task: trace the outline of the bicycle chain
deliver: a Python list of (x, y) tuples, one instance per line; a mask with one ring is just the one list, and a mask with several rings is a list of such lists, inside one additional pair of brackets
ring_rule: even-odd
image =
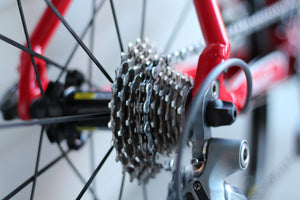
[(276, 2), (265, 8), (256, 12), (250, 16), (243, 19), (239, 20), (231, 25), (228, 26), (227, 29), (228, 36), (232, 38), (233, 37), (240, 35), (245, 36), (251, 34), (256, 31), (263, 29), (265, 27), (269, 26), (280, 19), (293, 11), (295, 11), (300, 8), (300, 4), (298, 0), (284, 0), (282, 1)]
[[(249, 16), (239, 20), (230, 25), (226, 27), (227, 33), (229, 38), (234, 38), (237, 36), (242, 36), (244, 37), (262, 29), (269, 26), (280, 19), (293, 11), (295, 11), (300, 8), (300, 4), (298, 0), (283, 0), (272, 4), (264, 9), (260, 10)], [(197, 45), (192, 45), (186, 48), (170, 53), (163, 57), (169, 65), (175, 64), (181, 62), (190, 57), (194, 55), (198, 55), (206, 46), (203, 44), (195, 44)]]
[(146, 41), (142, 41), (138, 39), (135, 45), (129, 45), (128, 53), (122, 54), (121, 65), (116, 71), (116, 79), (112, 86), (113, 97), (109, 105), (111, 112), (111, 119), (109, 126), (113, 132), (113, 143), (117, 153), (116, 160), (123, 164), (123, 170), (130, 174), (130, 179), (146, 180), (157, 172), (164, 165), (156, 159), (158, 155), (168, 156), (175, 150), (178, 134), (182, 131), (184, 123), (185, 103), (187, 97), (192, 88), (193, 84), (192, 80), (176, 72), (176, 70), (168, 67), (167, 60), (160, 57), (154, 48)]
[(260, 30), (268, 26), (282, 18), (293, 11), (295, 11), (300, 8), (300, 4), (298, 0), (283, 0), (278, 2), (274, 3), (267, 7), (256, 12), (250, 16), (247, 17), (238, 21), (227, 27), (227, 32), (229, 37), (232, 38), (239, 35), (245, 36), (251, 34), (256, 31)]

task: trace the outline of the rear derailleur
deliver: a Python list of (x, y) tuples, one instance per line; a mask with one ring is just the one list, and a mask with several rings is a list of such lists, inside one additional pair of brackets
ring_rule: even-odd
[[(232, 124), (236, 120), (237, 114), (237, 110), (234, 104), (220, 100), (218, 97), (218, 83), (214, 81), (206, 93), (197, 117), (197, 124), (193, 124), (190, 140), (192, 144), (192, 157), (190, 165), (181, 166), (181, 173), (174, 171), (173, 181), (169, 185), (169, 189), (168, 200), (178, 199), (195, 200), (206, 200), (210, 199), (215, 200), (246, 200), (247, 198), (239, 188), (231, 185), (225, 181), (225, 178), (238, 171), (247, 169), (250, 157), (248, 144), (246, 140), (234, 140), (219, 138), (211, 138), (211, 127), (215, 127)], [(181, 182), (177, 183), (176, 180), (176, 176), (181, 177)], [(200, 124), (198, 119), (203, 119)]]

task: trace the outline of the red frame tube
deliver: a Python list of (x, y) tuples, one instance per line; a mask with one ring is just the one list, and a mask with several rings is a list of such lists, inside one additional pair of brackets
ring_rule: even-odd
[[(30, 56), (27, 52), (22, 52), (20, 58), (19, 72), (20, 74), (19, 87), (19, 91), (18, 112), (21, 119), (25, 120), (30, 119), (30, 106), (33, 100), (40, 97), (41, 95), (36, 79)], [(41, 54), (42, 54), (47, 45), (49, 41), (52, 37), (56, 30), (59, 24), (59, 20), (51, 10), (49, 7), (47, 7), (37, 25), (30, 37), (31, 46), (33, 50)], [(47, 71), (45, 62), (39, 59), (35, 58), (37, 64), (38, 72), (40, 77), (43, 90), (45, 91), (49, 82), (47, 75)], [(71, 0), (52, 0), (53, 5), (58, 9), (61, 14), (64, 14), (71, 2)]]
[[(230, 58), (230, 43), (222, 17), (218, 5), (217, 0), (194, 0), (194, 3), (198, 18), (206, 45), (206, 47), (199, 58), (197, 68), (186, 67), (179, 67), (179, 71), (186, 73), (194, 78), (195, 82), (194, 86), (193, 95), (197, 94), (197, 91), (206, 77), (213, 68), (222, 62)], [(281, 52), (276, 53), (272, 53), (261, 60), (255, 63), (255, 67), (251, 69), (253, 81), (253, 96), (256, 96), (264, 92), (274, 84), (290, 76), (289, 70), (291, 66), (289, 62), (290, 59), (288, 55)], [(245, 103), (247, 95), (247, 84), (246, 80), (238, 70), (234, 69), (229, 71), (229, 73), (218, 76), (219, 86), (219, 98), (225, 101), (229, 101), (234, 103), (239, 111), (242, 109)]]
[[(218, 5), (217, 0), (193, 0), (203, 35), (206, 43), (206, 47), (199, 58), (197, 68), (193, 67), (180, 67), (179, 70), (193, 77), (195, 81), (193, 93), (194, 96), (206, 77), (213, 68), (222, 62), (230, 58), (230, 43)], [(254, 88), (254, 95), (258, 95), (266, 90), (275, 83), (289, 76), (290, 65), (288, 61), (290, 57), (282, 53), (279, 57), (269, 55), (261, 62), (256, 64), (255, 71), (252, 68)], [(40, 97), (40, 91), (37, 84), (30, 57), (26, 52), (21, 53), (21, 62), (19, 68), (20, 74), (19, 91), (19, 99), (18, 110), (20, 118), (25, 120), (30, 118), (30, 106), (33, 100)], [(220, 99), (234, 103), (240, 111), (244, 104), (247, 94), (246, 79), (241, 79), (239, 71), (230, 71), (229, 73), (220, 75), (218, 79), (219, 83), (219, 95)], [(59, 19), (55, 15), (50, 8), (46, 8), (44, 13), (30, 38), (33, 50), (42, 54), (48, 43), (52, 37), (59, 23)], [(44, 61), (35, 58), (44, 91), (48, 86), (47, 70)], [(59, 11), (63, 15), (66, 11), (72, 0), (52, 0), (53, 4)], [(266, 74), (269, 78), (266, 80)]]
[[(230, 43), (223, 20), (221, 16), (220, 10), (218, 6), (217, 0), (194, 0), (194, 3), (198, 18), (204, 38), (206, 43), (206, 47), (200, 56), (198, 62), (197, 73), (196, 71), (193, 93), (195, 95), (204, 80), (211, 70), (216, 66), (226, 60), (230, 57)], [(224, 86), (223, 75), (218, 78), (220, 91), (219, 95), (220, 99), (227, 101), (232, 101), (232, 97), (226, 90)]]
[[(251, 64), (250, 68), (252, 76), (253, 83), (253, 87), (252, 96), (256, 97), (263, 94), (275, 85), (286, 79), (290, 76), (290, 60), (289, 56), (281, 51), (276, 51), (271, 53)], [(225, 76), (223, 76), (227, 92), (231, 95), (232, 101), (240, 111), (243, 108), (247, 94), (247, 84), (246, 79), (242, 71), (235, 71), (236, 73), (225, 74)], [(194, 65), (185, 65), (179, 66), (176, 69), (184, 74), (184, 72), (195, 79), (197, 67)]]

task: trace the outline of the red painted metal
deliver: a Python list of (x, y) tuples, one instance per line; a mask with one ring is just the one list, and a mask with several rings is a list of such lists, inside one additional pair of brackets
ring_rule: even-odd
[[(206, 43), (206, 47), (200, 56), (198, 62), (197, 73), (196, 71), (195, 80), (193, 94), (194, 95), (196, 94), (199, 88), (206, 77), (213, 68), (230, 57), (230, 44), (229, 40), (223, 20), (218, 5), (217, 0), (194, 0), (194, 3), (203, 35)], [(223, 79), (223, 75), (218, 77), (219, 84), (220, 94), (219, 92), (220, 99), (227, 101), (232, 101), (231, 95), (227, 92), (225, 88)]]
[[(289, 56), (281, 51), (276, 51), (266, 56), (251, 64), (250, 68), (252, 76), (253, 82), (253, 89), (252, 96), (253, 98), (265, 93), (265, 92), (290, 76), (289, 70), (290, 66)], [(230, 94), (232, 98), (232, 101), (236, 106), (238, 110), (241, 110), (245, 102), (247, 94), (247, 84), (246, 79), (243, 72), (236, 70), (237, 68), (232, 71), (230, 71), (223, 76), (225, 84), (226, 89)], [(196, 72), (197, 68), (196, 64), (192, 64), (188, 65), (184, 65), (178, 66), (175, 68), (182, 73), (190, 76), (195, 79)]]
[[(289, 57), (283, 52), (278, 51), (269, 54), (266, 56), (251, 64), (250, 68), (252, 76), (253, 84), (252, 96), (256, 97), (263, 94), (271, 88), (289, 77), (289, 70), (290, 66)], [(243, 72), (234, 74), (234, 76), (229, 76), (226, 82), (226, 87), (228, 91), (231, 95), (233, 99), (232, 103), (233, 102), (239, 110), (242, 108), (245, 102), (245, 98), (244, 98), (247, 94), (247, 84), (246, 79)]]
[[(19, 91), (18, 112), (21, 119), (26, 120), (30, 119), (30, 114), (29, 112), (30, 106), (33, 100), (40, 97), (41, 95), (36, 79), (31, 60), (30, 56), (27, 52), (22, 52), (20, 59), (19, 71), (20, 75), (19, 87)], [(42, 54), (47, 45), (49, 41), (52, 37), (55, 31), (59, 24), (59, 20), (51, 10), (51, 9), (47, 7), (38, 23), (30, 37), (31, 45), (33, 50), (37, 52)], [(47, 71), (45, 62), (39, 59), (35, 58), (43, 89), (44, 90), (46, 89), (48, 84)], [(52, 0), (53, 5), (58, 9), (61, 14), (64, 14), (71, 2), (71, 0)]]
[[(195, 81), (193, 95), (195, 94), (210, 71), (216, 66), (230, 57), (230, 44), (218, 5), (217, 0), (194, 0), (194, 4), (196, 9), (199, 21), (206, 44), (206, 47), (199, 58), (197, 67), (192, 65), (177, 68), (179, 70), (193, 77)], [(255, 96), (265, 91), (271, 86), (278, 81), (288, 77), (287, 68), (288, 65), (284, 57), (282, 53), (278, 58), (269, 55), (260, 62), (255, 63), (257, 67), (252, 68), (254, 87), (254, 94)], [(33, 100), (41, 96), (36, 80), (30, 57), (26, 52), (21, 53), (21, 62), (19, 67), (20, 75), (19, 90), (20, 88), (18, 110), (20, 118), (25, 119), (30, 119), (29, 109)], [(238, 70), (230, 70), (227, 74), (220, 75), (218, 79), (220, 87), (220, 99), (233, 102), (239, 110), (243, 107), (247, 95), (246, 86), (246, 80), (242, 78)], [(47, 8), (30, 38), (33, 49), (42, 54), (48, 43), (52, 37), (59, 23), (58, 18), (52, 13), (51, 9)], [(44, 91), (48, 84), (47, 72), (45, 62), (36, 58), (39, 74), (40, 75)], [(55, 7), (59, 10), (61, 14), (64, 14), (72, 0), (51, 0)], [(287, 52), (291, 55), (294, 52)]]

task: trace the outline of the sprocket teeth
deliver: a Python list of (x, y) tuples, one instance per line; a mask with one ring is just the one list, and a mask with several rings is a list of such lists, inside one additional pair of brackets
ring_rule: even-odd
[(123, 171), (129, 173), (131, 180), (136, 179), (145, 181), (149, 178), (153, 177), (161, 168), (161, 164), (155, 158), (156, 153), (163, 155), (169, 155), (175, 150), (178, 137), (183, 125), (184, 117), (184, 105), (187, 94), (192, 86), (191, 79), (184, 76), (174, 68), (170, 67), (172, 63), (177, 61), (181, 56), (181, 52), (176, 52), (165, 57), (161, 57), (148, 41), (137, 38), (135, 45), (129, 44), (127, 53), (121, 53), (121, 65), (116, 71), (116, 79), (112, 86), (113, 97), (108, 106), (111, 111), (111, 119), (108, 125), (113, 131), (112, 141), (117, 153), (116, 159), (123, 164)]
[(116, 115), (119, 119), (121, 117), (122, 113), (120, 110), (116, 112)]
[(108, 128), (112, 128), (113, 126), (112, 122), (113, 124), (113, 121), (111, 119), (108, 123)]
[(137, 38), (136, 41), (136, 45), (138, 45), (142, 42), (141, 39), (142, 38)]
[(114, 103), (113, 98), (108, 104), (108, 108), (112, 110), (112, 109), (114, 105)]
[(121, 63), (127, 60), (128, 59), (128, 55), (126, 53), (122, 52), (121, 53)]
[(194, 79), (191, 77), (189, 77), (189, 79), (190, 85), (194, 85)]
[(180, 56), (181, 60), (185, 60), (187, 56), (187, 50), (188, 49), (185, 48), (181, 49), (180, 54)]
[(125, 121), (125, 125), (128, 126), (130, 125), (130, 119), (128, 119)]
[(122, 135), (122, 133), (120, 129), (117, 133), (117, 136), (121, 137)]

